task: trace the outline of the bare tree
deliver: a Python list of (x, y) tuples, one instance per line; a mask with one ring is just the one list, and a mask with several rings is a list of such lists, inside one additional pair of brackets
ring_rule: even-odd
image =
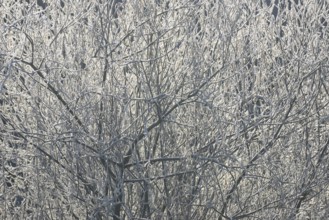
[(328, 102), (328, 4), (324, 1), (231, 1), (227, 0), (135, 1), (63, 1), (4, 1), (0, 5), (1, 14), (0, 31), (0, 147), (1, 176), (0, 191), (0, 215), (2, 219), (259, 219), (325, 219), (328, 215)]

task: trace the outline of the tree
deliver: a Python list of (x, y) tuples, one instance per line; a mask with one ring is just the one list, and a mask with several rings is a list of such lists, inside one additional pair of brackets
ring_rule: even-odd
[(328, 150), (329, 138), (327, 134), (328, 90), (328, 31), (327, 27), (328, 7), (325, 2), (303, 1), (186, 1), (36, 1), (4, 1), (0, 6), (2, 12), (0, 54), (1, 73), (0, 100), (0, 118), (1, 204), (0, 216), (4, 219), (209, 219), (325, 219), (328, 215)]

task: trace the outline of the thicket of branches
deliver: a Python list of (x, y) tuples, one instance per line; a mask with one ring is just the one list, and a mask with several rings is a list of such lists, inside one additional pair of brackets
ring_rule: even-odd
[(297, 0), (274, 1), (188, 0), (173, 1), (157, 0), (132, 1), (108, 0), (15, 1), (5, 0), (0, 2), (0, 174), (0, 219), (245, 219), (326, 219), (329, 215), (328, 191), (329, 177), (328, 149), (329, 99), (329, 40), (328, 35), (329, 7), (325, 1)]

